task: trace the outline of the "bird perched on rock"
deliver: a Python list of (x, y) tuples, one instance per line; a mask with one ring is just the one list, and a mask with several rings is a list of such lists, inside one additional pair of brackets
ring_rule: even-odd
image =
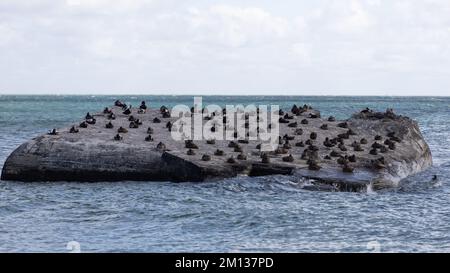
[(383, 145), (375, 141), (371, 146), (372, 148), (376, 149), (380, 149)]
[(120, 100), (116, 100), (114, 104), (115, 106), (119, 107), (123, 107), (125, 105), (126, 107), (126, 104), (122, 103)]
[(110, 120), (115, 120), (116, 118), (115, 114), (111, 112), (108, 116), (107, 118)]
[(362, 145), (358, 144), (354, 146), (354, 151), (356, 151), (361, 152), (365, 150), (360, 146)]
[(330, 148), (335, 146), (335, 144), (331, 142), (329, 138), (327, 137), (326, 136), (324, 143), (323, 141), (323, 146)]
[(309, 114), (309, 118), (316, 119), (316, 118), (320, 118), (320, 113), (318, 112), (316, 113), (311, 113)]
[(94, 118), (90, 118), (92, 119), (86, 119), (86, 123), (93, 125), (96, 124), (96, 119)]
[(308, 165), (308, 169), (310, 170), (317, 171), (321, 169), (321, 168), (316, 161), (309, 161)]
[(303, 133), (303, 129), (299, 128), (295, 130), (294, 134), (297, 135), (302, 135)]
[(348, 164), (349, 162), (348, 157), (346, 154), (345, 156), (341, 156), (337, 159), (337, 163), (341, 165)]
[(129, 127), (130, 128), (135, 129), (139, 128), (139, 125), (135, 122), (130, 122)]
[(333, 149), (330, 153), (330, 156), (333, 157), (339, 157), (342, 155), (340, 153), (334, 150)]
[(347, 133), (341, 133), (340, 135), (339, 133), (337, 137), (343, 139), (349, 139), (349, 134)]
[(47, 133), (49, 134), (47, 135), (58, 135), (59, 134), (57, 130), (55, 128), (53, 129)]
[(385, 161), (384, 157), (381, 157), (374, 160), (371, 160), (372, 166), (377, 169), (382, 169), (386, 168)]
[(110, 122), (106, 124), (105, 127), (105, 128), (110, 129), (114, 128), (114, 125)]
[(270, 161), (269, 156), (265, 153), (264, 153), (261, 155), (262, 163), (266, 164), (270, 163)]
[(279, 119), (279, 123), (289, 123), (289, 121), (288, 120), (281, 117)]
[(73, 134), (75, 133), (79, 133), (79, 130), (77, 129), (73, 126), (71, 127), (69, 132)]
[(285, 143), (283, 144), (283, 148), (286, 149), (291, 149), (292, 147), (287, 139), (286, 141), (285, 139)]
[(146, 102), (144, 101), (142, 101), (140, 106), (139, 109), (143, 110), (147, 110)]
[(342, 144), (341, 142), (338, 146), (339, 149), (344, 152), (349, 150), (347, 148), (344, 144)]
[(161, 150), (159, 151), (164, 151), (166, 150), (166, 146), (163, 142), (159, 142), (156, 147), (156, 149)]
[(282, 158), (283, 161), (286, 162), (293, 162), (294, 161), (294, 157), (290, 154), (287, 156)]
[(238, 145), (234, 147), (234, 152), (242, 153), (243, 152), (243, 148), (242, 150), (241, 146)]
[(348, 164), (344, 164), (342, 170), (344, 171), (342, 172), (348, 173), (352, 173), (354, 172), (354, 168)]
[(238, 160), (247, 160), (247, 156), (242, 153), (240, 153), (237, 157)]
[(191, 140), (185, 140), (185, 148), (192, 149), (198, 149), (198, 146)]
[(235, 142), (234, 141), (230, 141), (228, 145), (229, 148), (234, 148), (239, 145)]
[(173, 124), (172, 125), (171, 121), (168, 121), (166, 124), (166, 128), (170, 130), (168, 131), (171, 131)]
[(348, 128), (348, 123), (346, 122), (341, 122), (343, 123), (339, 123), (337, 126), (341, 128)]
[(275, 153), (280, 155), (281, 154), (287, 154), (288, 152), (288, 150), (282, 147), (278, 147), (275, 151)]
[(355, 161), (356, 163), (356, 157), (354, 154), (350, 156), (348, 156), (348, 159), (349, 161), (354, 163)]
[(296, 115), (299, 113), (299, 107), (298, 109), (297, 105), (294, 104), (292, 108), (291, 107), (291, 112)]
[(127, 109), (126, 108), (124, 112), (123, 110), (123, 114), (126, 115), (130, 115), (132, 113), (131, 110), (131, 104)]
[(228, 158), (226, 162), (230, 164), (232, 164), (236, 163), (236, 161), (233, 156), (232, 156)]
[(305, 147), (305, 143), (304, 145), (303, 141), (302, 141), (295, 143), (295, 146), (298, 147)]
[(287, 113), (283, 116), (285, 118), (283, 119), (290, 120), (288, 119), (293, 119), (295, 118)]
[(128, 130), (122, 127), (121, 126), (118, 130), (118, 133), (128, 133)]

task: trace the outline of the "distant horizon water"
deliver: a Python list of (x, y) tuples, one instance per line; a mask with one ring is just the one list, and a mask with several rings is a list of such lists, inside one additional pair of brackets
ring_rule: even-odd
[(218, 94), (198, 93), (193, 92), (191, 93), (186, 92), (174, 93), (169, 93), (165, 92), (159, 93), (148, 93), (150, 92), (142, 93), (129, 93), (131, 92), (123, 93), (90, 93), (86, 92), (76, 93), (59, 93), (55, 92), (41, 93), (4, 93), (0, 92), (0, 96), (203, 96), (218, 97), (225, 96), (248, 97), (253, 97), (257, 96), (268, 97), (274, 96), (285, 97), (362, 97), (366, 98), (375, 97), (396, 97), (403, 98), (401, 97), (422, 98), (431, 98), (435, 97), (442, 98), (446, 98), (450, 97), (450, 95), (399, 95), (377, 94), (348, 94), (350, 95), (342, 94), (290, 94), (292, 93), (285, 94), (269, 93), (254, 95), (256, 94), (241, 94), (246, 91), (242, 91), (237, 93), (232, 93), (225, 95), (217, 93)]

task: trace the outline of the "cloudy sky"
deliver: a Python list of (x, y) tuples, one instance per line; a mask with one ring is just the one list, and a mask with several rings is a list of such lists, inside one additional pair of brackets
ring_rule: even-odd
[(279, 0), (103, 0), (0, 0), (0, 93), (27, 94), (39, 93), (98, 94), (117, 93), (140, 94), (253, 94), (382, 95), (450, 95), (450, 0)]

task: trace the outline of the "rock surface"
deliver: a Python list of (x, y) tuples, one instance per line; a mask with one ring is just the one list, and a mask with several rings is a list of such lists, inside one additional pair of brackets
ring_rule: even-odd
[[(107, 114), (99, 113), (92, 116), (96, 119), (96, 124), (88, 124), (86, 128), (80, 128), (79, 124), (72, 124), (79, 133), (70, 133), (71, 126), (59, 130), (58, 134), (53, 135), (49, 134), (40, 136), (18, 147), (7, 159), (2, 170), (2, 180), (30, 181), (120, 181), (124, 180), (145, 181), (201, 181), (226, 178), (241, 175), (257, 176), (278, 174), (293, 175), (310, 179), (316, 184), (326, 188), (330, 187), (337, 190), (356, 191), (370, 186), (375, 189), (399, 185), (399, 180), (423, 170), (432, 165), (431, 151), (422, 136), (416, 122), (407, 117), (399, 116), (390, 111), (382, 113), (365, 110), (354, 115), (346, 121), (337, 121), (327, 118), (321, 118), (318, 111), (307, 108), (300, 112), (291, 113), (287, 123), (280, 123), (280, 136), (288, 135), (292, 138), (284, 151), (266, 153), (269, 163), (264, 163), (261, 158), (261, 151), (256, 147), (260, 142), (251, 140), (246, 143), (238, 143), (241, 152), (229, 147), (230, 141), (219, 140), (212, 144), (203, 140), (194, 142), (198, 149), (192, 149), (192, 154), (188, 155), (185, 142), (173, 140), (167, 127), (167, 121), (175, 122), (175, 118), (163, 117), (159, 109), (151, 109), (141, 114), (134, 108), (129, 116), (123, 113), (123, 109), (117, 106), (110, 108), (117, 117), (111, 121)], [(137, 128), (130, 128), (130, 115), (142, 121), (142, 125)], [(127, 128), (128, 133), (119, 133), (123, 140), (114, 140), (119, 127)], [(146, 141), (148, 127), (153, 128), (152, 141)], [(214, 155), (217, 149), (224, 150), (224, 155)], [(311, 170), (311, 164), (319, 166), (321, 170)], [(160, 142), (164, 143), (166, 149), (157, 149)], [(210, 161), (201, 160), (205, 154), (209, 155)], [(110, 121), (114, 128), (105, 128)], [(160, 119), (161, 123), (154, 123), (155, 118)], [(292, 155), (293, 160), (285, 157)], [(247, 160), (241, 160), (244, 155)], [(312, 146), (307, 145), (308, 140)]]

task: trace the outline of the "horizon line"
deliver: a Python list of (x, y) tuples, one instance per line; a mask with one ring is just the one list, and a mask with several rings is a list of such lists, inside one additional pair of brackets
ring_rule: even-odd
[(313, 94), (263, 94), (261, 95), (255, 94), (197, 94), (193, 93), (189, 94), (184, 94), (176, 93), (170, 94), (156, 93), (152, 94), (138, 93), (124, 94), (126, 93), (88, 93), (84, 94), (66, 93), (39, 93), (35, 94), (31, 93), (23, 93), (19, 94), (9, 93), (0, 93), (0, 96), (209, 96), (213, 97), (224, 96), (232, 96), (241, 97), (260, 96), (265, 97), (274, 96), (279, 97), (300, 96), (323, 97), (388, 97), (450, 97), (450, 96), (446, 95), (427, 95), (429, 96), (421, 95), (382, 95), (366, 94), (344, 95), (322, 94), (324, 95), (317, 94), (311, 95)]

